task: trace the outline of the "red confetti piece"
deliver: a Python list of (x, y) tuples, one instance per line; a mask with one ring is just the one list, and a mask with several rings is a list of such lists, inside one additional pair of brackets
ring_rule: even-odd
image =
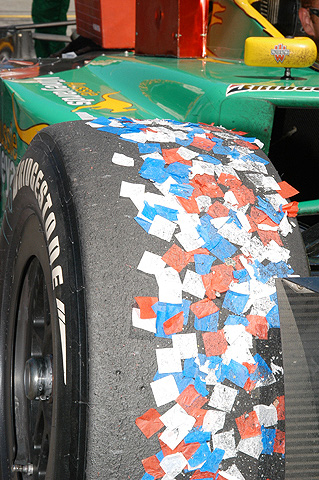
[(188, 263), (190, 258), (190, 254), (185, 252), (184, 250), (175, 244), (173, 244), (171, 248), (163, 255), (162, 259), (165, 263), (173, 268), (178, 272), (182, 272), (181, 271)]
[(162, 468), (161, 469), (160, 463), (155, 454), (152, 456), (142, 460), (142, 463), (146, 472), (154, 477), (155, 480), (164, 476), (166, 474), (165, 473)]
[(183, 312), (180, 312), (175, 315), (164, 322), (163, 326), (165, 334), (169, 335), (180, 332), (183, 330), (184, 315)]
[(212, 149), (216, 143), (216, 142), (209, 140), (211, 139), (195, 136), (194, 137), (194, 138), (191, 144), (191, 145), (202, 149), (208, 151), (212, 150)]
[(224, 334), (223, 330), (219, 330), (216, 332), (207, 332), (202, 334), (205, 348), (206, 356), (217, 356), (223, 354), (227, 350), (228, 344)]
[[(199, 195), (206, 195), (212, 198), (216, 198), (219, 197), (224, 198), (224, 193), (217, 184), (214, 176), (206, 174), (201, 175), (197, 174), (190, 182), (193, 187), (197, 187), (200, 191)], [(193, 194), (194, 196), (194, 191)]]
[(298, 208), (299, 203), (295, 201), (282, 206), (282, 210), (285, 212), (287, 212), (288, 217), (296, 217), (298, 213), (299, 207)]
[(283, 394), (282, 396), (275, 398), (277, 399), (273, 402), (276, 407), (277, 412), (278, 420), (285, 420), (285, 398)]
[(193, 413), (199, 413), (197, 412), (206, 402), (207, 404), (208, 399), (199, 394), (193, 385), (188, 385), (177, 398), (176, 401), (189, 415), (194, 416)]
[[(212, 270), (209, 274), (203, 275), (202, 276), (203, 283), (206, 291), (206, 295), (210, 298), (213, 298), (210, 296), (213, 290), (213, 296), (216, 291), (221, 293), (226, 292), (229, 288), (230, 283), (234, 280), (233, 273), (234, 269), (231, 265), (219, 264), (221, 265), (214, 266)], [(215, 298), (215, 296), (212, 297)]]
[(135, 422), (137, 426), (148, 439), (154, 434), (160, 430), (164, 425), (160, 419), (160, 415), (156, 409), (151, 408), (141, 416), (136, 419)]
[(244, 439), (257, 436), (261, 434), (261, 428), (257, 415), (255, 411), (253, 411), (248, 414), (243, 414), (242, 416), (238, 417), (235, 419), (241, 438)]
[(231, 174), (227, 174), (223, 172), (222, 172), (218, 178), (218, 183), (223, 185), (229, 187), (233, 188), (241, 186), (242, 184), (241, 180), (237, 178), (237, 177)]
[(247, 320), (249, 321), (249, 325), (245, 327), (245, 330), (250, 333), (256, 337), (260, 339), (264, 339), (264, 340), (268, 338), (268, 323), (266, 317), (255, 315), (247, 315)]
[(190, 307), (191, 311), (195, 314), (194, 315), (200, 319), (218, 311), (219, 309), (214, 302), (213, 302), (207, 298), (204, 298), (204, 299), (192, 304)]
[(177, 162), (188, 165), (188, 166), (192, 166), (192, 162), (193, 161), (184, 159), (182, 156), (177, 153), (178, 149), (179, 148), (174, 148), (176, 149), (162, 149), (163, 158), (164, 158), (166, 164), (171, 164)]
[(211, 479), (215, 480), (218, 475), (218, 478), (220, 478), (218, 472), (218, 470), (215, 474), (211, 472), (201, 472), (200, 470), (196, 470), (190, 479), (191, 480), (210, 479)]
[(276, 430), (276, 435), (274, 443), (274, 452), (278, 453), (285, 454), (285, 432), (279, 431), (281, 430)]
[(250, 142), (239, 139), (235, 139), (235, 143), (236, 143), (240, 146), (248, 148), (252, 150), (257, 150), (260, 148), (255, 144), (253, 144)]
[(300, 192), (288, 183), (285, 181), (278, 182), (278, 184), (280, 186), (280, 190), (277, 190), (280, 195), (284, 198), (286, 198), (286, 199), (298, 194)]
[(243, 387), (245, 391), (248, 391), (246, 392), (251, 393), (254, 389), (256, 386), (257, 382), (256, 381), (252, 381), (249, 377), (245, 383), (244, 387)]
[(278, 232), (276, 231), (265, 231), (258, 229), (257, 230), (258, 234), (260, 238), (260, 239), (265, 246), (272, 240), (274, 240), (279, 246), (283, 246), (283, 243)]
[(164, 456), (170, 455), (178, 453), (182, 453), (186, 459), (187, 460), (189, 460), (194, 454), (201, 444), (196, 442), (186, 444), (184, 440), (173, 450), (171, 449), (159, 438), (159, 442)]
[(214, 218), (225, 217), (227, 217), (229, 213), (229, 209), (217, 200), (210, 206), (207, 212), (208, 214)]
[(200, 213), (196, 200), (193, 196), (187, 199), (182, 197), (178, 197), (179, 196), (176, 197), (178, 201), (188, 214), (189, 213)]
[(140, 311), (140, 317), (141, 319), (145, 319), (156, 318), (156, 314), (153, 310), (152, 307), (157, 301), (158, 303), (158, 298), (156, 297), (134, 297), (139, 307)]
[(237, 187), (232, 187), (231, 190), (235, 196), (237, 201), (238, 201), (238, 206), (241, 207), (245, 206), (250, 203), (251, 204), (255, 203), (256, 198), (252, 190), (245, 186), (246, 185), (242, 185)]

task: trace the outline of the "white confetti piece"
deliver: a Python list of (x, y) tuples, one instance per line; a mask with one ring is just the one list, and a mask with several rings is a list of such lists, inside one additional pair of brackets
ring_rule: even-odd
[(182, 146), (177, 151), (177, 152), (182, 158), (186, 160), (190, 160), (198, 156), (198, 153), (194, 151)]
[(170, 242), (174, 233), (176, 226), (176, 224), (159, 215), (156, 215), (152, 223), (148, 232), (150, 234), (157, 237), (162, 239), (168, 242)]
[(246, 160), (236, 159), (237, 160), (233, 160), (228, 164), (233, 168), (238, 171), (252, 171), (266, 174), (267, 172), (265, 165), (259, 162), (255, 162), (250, 160)]
[(249, 333), (250, 336), (241, 336), (236, 339), (231, 345), (229, 345), (226, 351), (222, 356), (223, 361), (227, 366), (232, 359), (239, 363), (243, 363), (245, 362), (254, 364), (255, 362), (252, 354), (250, 350), (252, 346), (252, 337)]
[(214, 385), (215, 386), (208, 405), (212, 407), (229, 413), (232, 409), (234, 402), (238, 392), (234, 389), (221, 384)]
[(170, 402), (175, 400), (179, 395), (179, 391), (175, 379), (171, 374), (160, 379), (150, 383), (150, 384), (154, 397), (157, 407), (162, 406)]
[(207, 212), (207, 211), (211, 205), (211, 197), (203, 195), (201, 196), (196, 197), (196, 202), (200, 212)]
[(164, 425), (167, 427), (161, 435), (160, 440), (164, 442), (172, 450), (176, 448), (178, 444), (182, 441), (192, 428), (195, 422), (195, 418), (187, 414), (185, 410), (177, 404), (176, 404), (164, 414), (160, 418)]
[(136, 308), (132, 308), (132, 323), (133, 327), (142, 329), (151, 332), (156, 333), (156, 318), (146, 319), (141, 319), (140, 316), (140, 309)]
[(290, 251), (287, 249), (278, 245), (274, 240), (271, 240), (265, 248), (265, 257), (272, 262), (276, 263), (280, 261), (288, 262), (288, 260), (290, 257)]
[(224, 198), (225, 204), (228, 208), (232, 208), (237, 207), (239, 203), (234, 193), (230, 190), (229, 190), (225, 193)]
[(225, 337), (229, 345), (231, 345), (232, 344), (242, 336), (246, 336), (247, 333), (244, 325), (225, 325), (223, 329)]
[(204, 287), (201, 275), (197, 274), (197, 273), (192, 271), (192, 270), (187, 269), (184, 279), (183, 284), (183, 291), (184, 291), (201, 299), (203, 299), (205, 295), (205, 287)]
[(175, 236), (186, 252), (189, 252), (198, 248), (200, 248), (204, 245), (205, 241), (196, 233), (196, 237), (190, 233), (182, 232), (178, 232), (180, 233), (175, 234)]
[(182, 366), (180, 357), (179, 352), (172, 348), (164, 348), (160, 349), (156, 349), (156, 354), (159, 374), (171, 373), (182, 372)]
[(232, 430), (213, 435), (212, 440), (213, 444), (213, 448), (219, 448), (225, 451), (225, 453), (223, 457), (223, 460), (230, 458), (236, 457), (237, 454), (234, 434), (234, 430), (232, 428)]
[[(182, 453), (178, 452), (178, 453), (165, 456), (161, 462), (160, 461), (160, 465), (163, 470), (167, 475), (167, 480), (172, 479), (180, 473), (181, 473), (184, 468), (186, 467), (187, 463), (187, 461)], [(162, 480), (166, 479), (165, 478), (164, 476)]]
[(273, 194), (269, 194), (265, 195), (265, 199), (273, 206), (276, 211), (279, 211), (281, 206), (284, 205), (285, 205), (289, 202), (287, 200), (282, 197), (279, 193), (275, 193)]
[(149, 274), (158, 275), (162, 272), (166, 265), (166, 264), (162, 259), (160, 256), (148, 251), (145, 251), (141, 259), (137, 268), (137, 269), (141, 271)]
[(218, 233), (220, 234), (229, 241), (234, 244), (238, 245), (243, 246), (250, 243), (252, 235), (252, 234), (240, 228), (235, 224), (233, 222), (231, 223), (225, 223), (220, 229), (219, 227)]
[(242, 211), (238, 210), (237, 214), (236, 214), (238, 219), (240, 222), (244, 231), (249, 232), (249, 231), (251, 228), (251, 226), (249, 222), (247, 217)]
[(214, 434), (220, 430), (222, 430), (224, 426), (226, 416), (226, 412), (217, 410), (208, 410), (204, 417), (203, 421), (203, 425), (202, 427), (204, 432), (212, 432), (212, 434)]
[(264, 426), (265, 427), (269, 427), (277, 424), (278, 420), (277, 412), (276, 408), (273, 404), (269, 405), (270, 406), (260, 404), (253, 407), (253, 409), (256, 413), (260, 424)]
[[(96, 123), (92, 121), (90, 121), (85, 124), (93, 128), (98, 129), (98, 128), (105, 127), (105, 125)], [(92, 120), (91, 118), (90, 120)]]
[(125, 166), (130, 167), (134, 166), (134, 159), (123, 154), (118, 153), (114, 153), (113, 157), (112, 158), (112, 163), (113, 163), (120, 166)]
[(237, 449), (242, 452), (256, 459), (258, 459), (263, 449), (262, 438), (261, 434), (259, 436), (247, 438), (248, 439), (241, 439), (238, 445)]
[(280, 190), (280, 188), (278, 184), (274, 178), (270, 176), (267, 176), (259, 174), (246, 174), (246, 177), (254, 184), (255, 188), (264, 190), (265, 191)]
[(121, 186), (120, 192), (120, 196), (123, 197), (130, 198), (134, 204), (137, 208), (139, 210), (143, 208), (144, 204), (145, 185), (141, 184), (130, 183), (128, 182), (122, 181)]
[(235, 464), (233, 464), (225, 471), (221, 471), (219, 472), (221, 476), (225, 478), (225, 480), (245, 480), (244, 476), (241, 473)]
[(178, 273), (175, 269), (171, 267), (167, 267), (161, 271), (156, 275), (156, 279), (158, 284), (159, 290), (159, 301), (162, 302), (176, 304), (182, 304), (182, 284)]
[(187, 334), (176, 334), (172, 336), (173, 347), (179, 351), (181, 359), (194, 358), (198, 356), (198, 349), (197, 342), (196, 333), (189, 333)]
[(292, 226), (289, 221), (286, 213), (279, 225), (279, 232), (285, 237), (290, 233), (292, 233)]
[(214, 176), (215, 174), (215, 168), (216, 166), (214, 164), (198, 160), (193, 160), (191, 169), (191, 173), (190, 178), (194, 178), (193, 177), (198, 174), (201, 175), (206, 174)]

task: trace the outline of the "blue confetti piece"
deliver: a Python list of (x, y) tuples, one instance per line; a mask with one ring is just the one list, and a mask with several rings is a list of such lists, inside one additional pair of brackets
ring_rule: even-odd
[(194, 381), (193, 379), (184, 377), (182, 373), (175, 373), (177, 374), (173, 374), (175, 379), (178, 390), (180, 394), (190, 385), (194, 385)]
[(234, 148), (230, 154), (231, 157), (235, 159), (239, 158), (240, 157), (240, 153)]
[(215, 375), (218, 382), (221, 383), (227, 378), (228, 372), (228, 366), (223, 363), (221, 363), (216, 370)]
[(148, 233), (149, 230), (151, 226), (151, 222), (149, 222), (139, 217), (134, 217), (134, 218), (139, 225)]
[(151, 180), (158, 183), (163, 183), (169, 176), (165, 171), (164, 166), (166, 161), (159, 159), (147, 158), (145, 159), (145, 160), (139, 172), (140, 176), (143, 178)]
[(155, 209), (157, 214), (171, 221), (177, 221), (177, 219), (178, 211), (174, 209), (160, 205), (154, 205), (154, 209)]
[(146, 472), (141, 479), (142, 480), (154, 480), (154, 477)]
[(227, 379), (235, 384), (240, 387), (243, 388), (245, 384), (249, 377), (249, 373), (247, 368), (243, 365), (239, 363), (232, 359), (229, 363), (228, 367), (228, 371), (226, 377)]
[(108, 126), (106, 124), (106, 126), (98, 128), (97, 130), (104, 132), (113, 133), (111, 134), (120, 135), (123, 133), (123, 128), (118, 127), (114, 127)]
[(214, 369), (219, 366), (222, 362), (222, 359), (218, 356), (210, 356), (212, 357), (208, 357), (209, 361), (209, 367), (210, 369)]
[(229, 315), (226, 320), (224, 325), (238, 325), (243, 324), (241, 325), (248, 326), (249, 324), (249, 322), (246, 317), (244, 317), (236, 315)]
[(190, 306), (192, 302), (191, 301), (187, 299), (183, 299), (182, 304), (182, 308), (184, 316), (183, 324), (184, 326), (187, 325), (189, 317), (190, 307)]
[(211, 433), (212, 432), (209, 432), (203, 431), (202, 427), (198, 427), (200, 428), (194, 428), (188, 433), (184, 439), (185, 443), (200, 443), (202, 444), (210, 441)]
[(231, 209), (229, 211), (229, 220), (228, 218), (227, 223), (232, 223), (232, 222), (236, 224), (236, 226), (240, 229), (242, 229), (242, 225), (238, 218), (236, 214), (236, 212)]
[(209, 249), (217, 258), (224, 262), (226, 259), (231, 257), (236, 253), (237, 249), (237, 247), (235, 246), (225, 238), (221, 237), (220, 241), (219, 241), (215, 247)]
[(278, 307), (276, 304), (268, 313), (266, 316), (266, 318), (270, 328), (280, 328), (280, 320)]
[(142, 211), (142, 215), (152, 221), (155, 217), (157, 213), (155, 208), (148, 204), (149, 203), (145, 201), (144, 203), (144, 207)]
[(164, 455), (162, 449), (161, 451), (156, 454), (156, 456), (160, 463), (163, 459), (164, 457)]
[(177, 196), (188, 199), (192, 194), (194, 189), (195, 188), (190, 185), (186, 184), (171, 184), (169, 191), (171, 193)]
[(226, 146), (219, 145), (215, 145), (213, 148), (213, 150), (214, 154), (227, 155), (231, 154), (231, 150), (230, 147)]
[(200, 331), (211, 332), (215, 332), (217, 331), (219, 316), (219, 311), (216, 312), (211, 314), (207, 316), (200, 318), (199, 319), (196, 315), (195, 317), (194, 326), (196, 330)]
[(209, 393), (207, 389), (206, 390), (206, 386), (205, 382), (202, 381), (199, 376), (196, 376), (195, 378), (195, 382), (194, 386), (197, 392), (204, 397), (208, 395)]
[(240, 315), (244, 310), (247, 303), (249, 299), (249, 295), (242, 294), (234, 292), (228, 290), (226, 293), (223, 304), (223, 308), (225, 308), (238, 315)]
[(199, 371), (199, 367), (196, 363), (194, 358), (189, 358), (184, 360), (183, 375), (187, 378), (194, 378), (198, 375)]
[(271, 429), (266, 428), (263, 426), (261, 426), (262, 441), (263, 447), (262, 454), (266, 454), (270, 455), (273, 453), (274, 449), (274, 445), (276, 434), (276, 429), (271, 428)]
[(280, 212), (276, 211), (272, 205), (267, 201), (263, 199), (259, 196), (257, 196), (258, 201), (258, 205), (255, 205), (257, 209), (262, 211), (268, 215), (276, 224), (279, 224), (282, 219), (284, 216), (284, 212)]
[(150, 144), (142, 143), (138, 143), (138, 146), (140, 154), (154, 153), (157, 152), (161, 153), (161, 145), (158, 143), (148, 143)]
[(245, 161), (250, 161), (257, 162), (261, 163), (265, 165), (269, 164), (269, 161), (253, 153), (249, 153), (251, 154), (246, 155), (240, 158)]
[(208, 459), (211, 453), (207, 443), (205, 443), (200, 445), (198, 449), (196, 451), (188, 461), (190, 468), (194, 468), (203, 463)]
[(211, 163), (217, 165), (221, 164), (221, 161), (216, 158), (211, 156), (207, 154), (201, 154), (198, 158), (198, 160), (201, 160), (205, 162)]
[(165, 170), (167, 174), (168, 174), (178, 182), (176, 183), (183, 183), (181, 184), (189, 183), (189, 177), (190, 167), (184, 164), (182, 164), (178, 162), (174, 162), (167, 166)]
[(210, 272), (212, 265), (216, 259), (214, 256), (206, 254), (194, 254), (195, 268), (196, 273), (203, 275), (207, 274)]
[(204, 464), (200, 469), (200, 471), (205, 472), (209, 472), (216, 473), (219, 467), (219, 465), (223, 458), (225, 453), (225, 450), (217, 448), (215, 448), (208, 458)]
[(155, 336), (165, 338), (172, 338), (172, 335), (166, 335), (164, 330), (164, 326), (165, 321), (177, 314), (181, 312), (183, 305), (181, 304), (170, 304), (162, 302), (158, 302), (158, 304), (156, 307), (156, 332)]
[(239, 281), (239, 283), (248, 282), (250, 279), (250, 277), (247, 270), (245, 269), (241, 269), (233, 272), (233, 277)]
[(263, 358), (258, 354), (257, 354), (253, 357), (257, 366), (256, 370), (250, 375), (251, 380), (255, 382), (258, 382), (258, 380), (266, 381), (272, 373), (271, 369), (269, 367)]

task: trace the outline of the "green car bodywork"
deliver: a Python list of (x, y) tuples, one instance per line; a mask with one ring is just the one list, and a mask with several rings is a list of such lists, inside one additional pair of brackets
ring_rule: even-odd
[(319, 74), (311, 68), (293, 70), (294, 80), (281, 80), (284, 68), (248, 67), (243, 60), (245, 38), (249, 36), (272, 36), (276, 31), (257, 11), (253, 19), (250, 9), (255, 10), (247, 2), (226, 0), (214, 4), (209, 21), (207, 51), (207, 58), (189, 59), (136, 56), (131, 51), (114, 54), (100, 54), (93, 59), (79, 58), (64, 60), (55, 59), (42, 62), (37, 61), (16, 65), (11, 69), (0, 67), (1, 109), (1, 186), (2, 212), (15, 169), (35, 134), (47, 125), (101, 116), (114, 117), (133, 117), (138, 119), (165, 118), (181, 121), (222, 125), (227, 128), (243, 131), (263, 141), (265, 153), (269, 152), (276, 107), (319, 109)]

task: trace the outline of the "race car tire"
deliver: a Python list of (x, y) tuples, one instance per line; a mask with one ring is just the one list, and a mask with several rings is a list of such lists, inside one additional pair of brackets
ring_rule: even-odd
[[(170, 339), (154, 337), (152, 333), (132, 327), (131, 314), (135, 296), (148, 296), (158, 288), (155, 276), (144, 273), (137, 274), (136, 268), (146, 250), (163, 255), (169, 247), (167, 241), (145, 233), (134, 219), (137, 209), (130, 200), (119, 196), (122, 180), (145, 185), (150, 192), (158, 193), (156, 188), (138, 174), (142, 161), (138, 156), (136, 143), (124, 141), (117, 135), (98, 131), (80, 121), (51, 126), (37, 135), (29, 147), (16, 173), (5, 212), (0, 241), (1, 262), (0, 271), (1, 322), (0, 327), (0, 465), (2, 479), (21, 478), (72, 480), (103, 478), (109, 480), (140, 479), (144, 472), (141, 460), (152, 457), (159, 447), (156, 434), (148, 440), (134, 424), (135, 419), (155, 405), (150, 385), (157, 368), (155, 347), (170, 347)], [(309, 273), (299, 232), (296, 227), (284, 242), (290, 249), (293, 269), (304, 276)], [(115, 152), (140, 161), (123, 172), (123, 166), (110, 162)], [(269, 172), (279, 179), (272, 166)], [(199, 299), (188, 295), (194, 302)], [(159, 406), (160, 414), (166, 410)]]

